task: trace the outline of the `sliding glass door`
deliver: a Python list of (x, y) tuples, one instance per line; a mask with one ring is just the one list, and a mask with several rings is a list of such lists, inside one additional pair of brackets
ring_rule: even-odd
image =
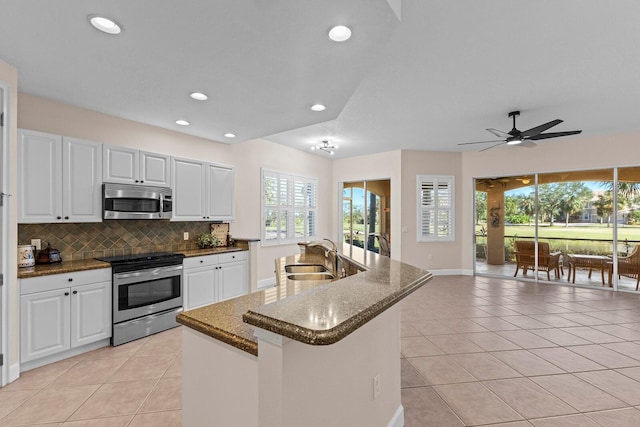
[(640, 270), (640, 167), (619, 168), (482, 178), (475, 179), (475, 274), (507, 276), (583, 286), (636, 291)]

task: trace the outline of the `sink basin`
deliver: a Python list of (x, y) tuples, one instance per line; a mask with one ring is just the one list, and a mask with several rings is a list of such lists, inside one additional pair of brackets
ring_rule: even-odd
[(287, 273), (320, 273), (329, 271), (322, 265), (297, 265), (286, 265), (284, 268)]
[(296, 280), (300, 281), (305, 280), (319, 280), (317, 281), (325, 280), (329, 281), (333, 280), (333, 275), (328, 273), (307, 273), (305, 274), (293, 274), (287, 275), (287, 278), (291, 280)]

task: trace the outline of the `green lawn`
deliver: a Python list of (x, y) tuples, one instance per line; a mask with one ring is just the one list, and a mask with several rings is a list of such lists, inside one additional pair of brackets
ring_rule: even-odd
[[(574, 253), (608, 255), (612, 253), (613, 227), (605, 224), (571, 224), (567, 227), (561, 223), (557, 223), (552, 226), (542, 224), (538, 229), (538, 237), (542, 240), (548, 239), (552, 250), (558, 250), (567, 253)], [(533, 225), (506, 225), (505, 230), (505, 246), (507, 259), (511, 258), (513, 241), (522, 238), (533, 238), (535, 230)], [(634, 246), (640, 242), (640, 226), (618, 225), (618, 251), (627, 252)], [(480, 236), (481, 225), (476, 225), (476, 232), (478, 236), (476, 243), (481, 246), (486, 243), (485, 237)], [(625, 247), (623, 240), (629, 240), (629, 247)]]

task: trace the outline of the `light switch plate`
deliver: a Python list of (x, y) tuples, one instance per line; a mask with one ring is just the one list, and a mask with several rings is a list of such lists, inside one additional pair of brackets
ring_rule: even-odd
[(183, 235), (183, 239), (185, 240), (189, 240), (189, 232), (184, 232)]
[(41, 250), (41, 239), (31, 239), (31, 245), (35, 247), (36, 250)]

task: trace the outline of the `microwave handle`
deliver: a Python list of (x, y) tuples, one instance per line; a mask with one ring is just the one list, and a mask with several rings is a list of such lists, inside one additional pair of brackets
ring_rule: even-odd
[(164, 212), (164, 196), (160, 191), (159, 198), (160, 215), (161, 217)]

